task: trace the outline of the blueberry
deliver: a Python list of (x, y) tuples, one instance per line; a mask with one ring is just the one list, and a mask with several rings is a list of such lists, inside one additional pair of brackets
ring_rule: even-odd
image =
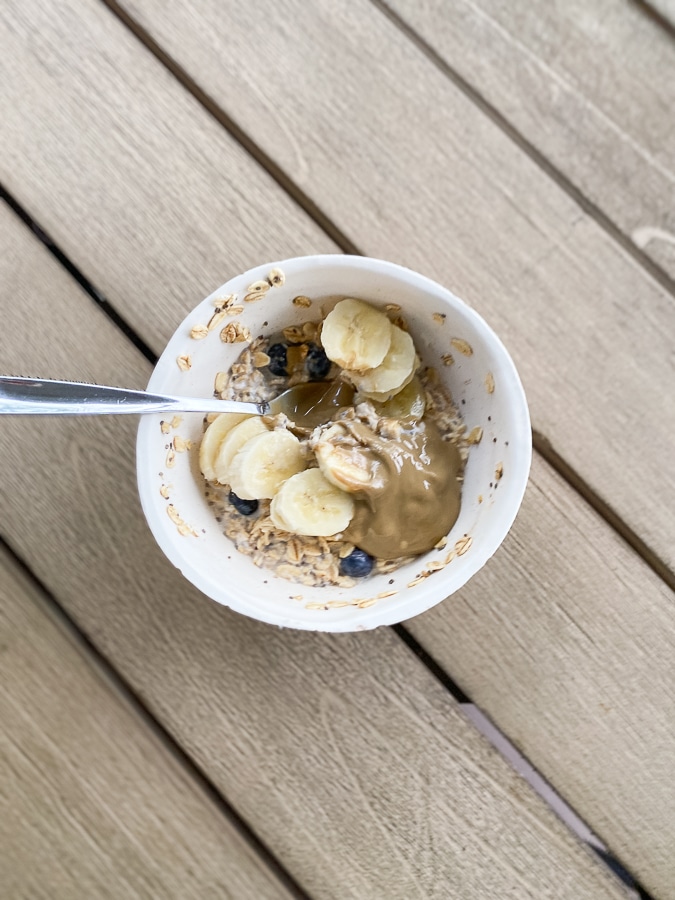
[(238, 512), (246, 516), (251, 515), (257, 511), (258, 507), (258, 500), (253, 500), (243, 499), (239, 497), (232, 491), (230, 491), (228, 499)]
[(355, 548), (350, 555), (345, 558), (341, 559), (339, 569), (341, 575), (358, 578), (367, 576), (372, 571), (374, 559), (360, 548)]
[(330, 371), (331, 363), (323, 349), (317, 345), (312, 343), (309, 347), (305, 361), (306, 369), (307, 373), (312, 380), (319, 380), (325, 378)]
[(270, 372), (276, 376), (283, 376), (287, 375), (287, 345), (280, 343), (275, 343), (267, 349), (267, 354), (270, 358), (269, 367)]

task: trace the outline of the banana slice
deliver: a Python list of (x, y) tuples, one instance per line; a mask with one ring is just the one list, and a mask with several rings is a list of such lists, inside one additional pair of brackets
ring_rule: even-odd
[(247, 414), (237, 413), (221, 413), (207, 428), (202, 439), (199, 452), (199, 465), (204, 477), (209, 481), (216, 481), (214, 466), (215, 459), (221, 444), (228, 432), (245, 419), (251, 417)]
[(372, 480), (372, 466), (357, 446), (340, 446), (329, 440), (322, 440), (315, 445), (314, 452), (318, 462), (320, 470), (326, 479), (333, 485), (349, 493), (360, 491), (370, 485)]
[(289, 431), (277, 430), (259, 434), (246, 441), (237, 452), (229, 467), (229, 483), (235, 494), (242, 499), (268, 499), (274, 497), (277, 492), (285, 481), (305, 468), (306, 464), (299, 439)]
[(360, 393), (366, 396), (371, 396), (375, 394), (384, 394), (392, 396), (410, 381), (419, 363), (417, 358), (413, 341), (409, 334), (396, 326), (391, 325), (391, 342), (390, 347), (383, 360), (378, 366), (362, 374), (350, 373), (350, 378)]
[(418, 377), (414, 376), (410, 382), (399, 391), (390, 399), (383, 403), (374, 401), (373, 404), (378, 416), (394, 418), (399, 420), (410, 419), (417, 421), (423, 417), (426, 409), (426, 396), (425, 391)]
[(319, 469), (313, 468), (294, 475), (283, 484), (272, 500), (270, 511), (271, 518), (276, 527), (292, 533), (309, 536), (331, 536), (340, 532), (347, 528), (354, 514), (354, 502), (350, 496), (327, 481)]
[(256, 436), (270, 431), (259, 416), (250, 416), (235, 426), (226, 434), (214, 459), (213, 468), (217, 482), (229, 484), (229, 470), (234, 457), (247, 441)]
[(390, 347), (392, 326), (384, 313), (364, 302), (356, 299), (346, 298), (338, 303), (324, 320), (321, 335), (321, 340), (327, 357), (344, 368), (356, 372), (362, 372), (380, 365)]
[(358, 393), (356, 400), (360, 402), (365, 399), (381, 404), (387, 403), (401, 391), (411, 383), (415, 376), (415, 371), (421, 364), (420, 360), (416, 356), (415, 368), (409, 376), (397, 390), (385, 392), (374, 392), (362, 391)]

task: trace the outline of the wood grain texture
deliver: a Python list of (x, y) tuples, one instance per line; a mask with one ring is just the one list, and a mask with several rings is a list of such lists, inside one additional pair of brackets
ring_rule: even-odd
[(42, 596), (27, 580), (5, 550), (0, 550), (0, 723), (0, 772), (0, 885), (3, 898), (44, 898), (66, 900), (90, 898), (221, 897), (234, 900), (291, 897), (204, 793), (71, 635), (53, 618)]
[(617, 0), (600, 0), (589, 5), (580, 0), (563, 3), (534, 2), (501, 3), (496, 0), (461, 0), (450, 5), (439, 0), (386, 0), (388, 6), (396, 12), (464, 79), (637, 245), (674, 278), (675, 274), (675, 130), (672, 119), (675, 108), (675, 46), (671, 36), (634, 3)]
[[(313, 896), (338, 898), (489, 897), (540, 898), (619, 897), (624, 891), (461, 716), (456, 703), (390, 630), (334, 636), (282, 631), (238, 616), (199, 595), (162, 556), (144, 523), (136, 496), (134, 472), (135, 423), (123, 416), (118, 420), (8, 420), (1, 437), (5, 476), (0, 487), (1, 530), (157, 716)], [(2, 215), (8, 256), (1, 262), (3, 325), (0, 350), (8, 368), (45, 366), (75, 378), (87, 372), (102, 382), (143, 381), (149, 366), (57, 266), (27, 230)]]
[[(448, 285), (478, 309), (506, 342), (521, 372), (537, 429), (631, 529), (671, 567), (675, 567), (670, 511), (675, 505), (675, 473), (661, 455), (675, 429), (675, 393), (663, 389), (675, 379), (673, 299), (367, 0), (350, 3), (251, 2), (222, 15), (221, 3), (206, 0), (190, 4), (129, 0), (127, 6), (161, 43), (368, 255), (397, 260)], [(50, 168), (46, 141), (36, 141), (19, 104), (25, 80), (39, 85), (27, 119), (52, 136), (71, 135), (74, 146), (85, 123), (90, 144), (105, 146), (109, 130), (124, 129), (140, 148), (144, 141), (129, 119), (139, 107), (138, 94), (109, 72), (93, 81), (78, 49), (122, 45), (117, 54), (142, 57), (124, 70), (142, 74), (152, 97), (155, 69), (128, 35), (122, 36), (104, 9), (87, 5), (69, 25), (69, 39), (60, 18), (36, 19), (38, 45), (15, 46), (21, 77), (10, 76), (17, 102), (6, 123), (13, 148), (11, 177), (17, 191), (70, 246), (97, 257), (93, 272), (154, 348), (160, 350), (169, 329), (169, 317), (156, 315), (157, 271), (166, 259), (173, 297), (194, 297), (204, 284), (204, 271), (176, 270), (175, 257), (200, 244), (171, 219), (149, 248), (129, 236), (125, 221), (154, 209), (150, 192), (139, 209), (133, 193), (124, 196), (131, 209), (106, 226), (107, 253), (91, 246), (88, 210), (96, 216), (99, 195), (108, 196), (108, 174), (99, 164), (87, 170), (86, 191), (67, 167)], [(107, 128), (50, 99), (58, 85), (42, 63), (56, 45), (63, 70), (62, 95), (107, 97)], [(198, 214), (202, 228), (216, 228), (211, 200), (197, 210), (198, 196), (184, 197), (186, 221)], [(152, 168), (151, 157), (166, 152), (161, 142), (143, 147), (144, 163), (123, 164), (124, 179), (136, 180), (135, 166)], [(208, 137), (193, 136), (203, 153), (210, 153)], [(36, 6), (33, 0), (16, 13), (20, 22)], [(186, 309), (182, 301), (170, 318), (174, 325)], [(162, 97), (169, 92), (162, 76), (157, 75)], [(164, 296), (162, 308), (168, 312), (171, 297)]]
[(251, 158), (97, 0), (60, 2), (57, 12), (42, 0), (12, 3), (0, 7), (3, 149), (0, 179), (83, 272), (139, 332), (150, 314), (158, 329), (160, 350), (183, 316), (204, 297), (235, 274), (266, 261), (318, 252), (334, 252), (337, 248)]
[(529, 488), (515, 526), (495, 558), (465, 588), (442, 605), (407, 623), (410, 631), (441, 666), (451, 672), (463, 689), (527, 755), (581, 816), (585, 818), (655, 897), (667, 897), (675, 884), (675, 859), (672, 854), (675, 818), (675, 595), (646, 567), (637, 563), (619, 537), (602, 523), (541, 459), (535, 459)]

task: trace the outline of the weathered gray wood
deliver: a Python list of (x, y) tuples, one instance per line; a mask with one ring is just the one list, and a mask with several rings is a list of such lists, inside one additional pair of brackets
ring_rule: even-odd
[[(183, 316), (218, 285), (255, 264), (284, 257), (337, 250), (332, 242), (217, 123), (117, 21), (98, 0), (69, 0), (57, 6), (33, 0), (28, 3), (2, 3), (0, 10), (3, 148), (0, 178), (100, 290), (111, 299), (132, 326), (143, 333), (149, 314), (157, 325), (161, 347)], [(54, 202), (42, 203), (46, 192)]]
[[(144, 524), (134, 489), (134, 422), (123, 416), (116, 420), (6, 420), (1, 435), (4, 477), (0, 486), (1, 529), (180, 743), (312, 894), (323, 897), (505, 897), (598, 898), (624, 896), (621, 888), (462, 717), (454, 700), (390, 630), (335, 636), (280, 631), (236, 615), (199, 595), (161, 555)], [(44, 368), (75, 379), (87, 373), (102, 382), (135, 384), (144, 381), (149, 367), (23, 227), (2, 214), (6, 255), (1, 264), (3, 326), (0, 349), (8, 370)]]
[(82, 898), (227, 897), (233, 900), (290, 897), (287, 892), (236, 831), (80, 645), (52, 616), (42, 596), (18, 569), (5, 550), (0, 550), (0, 772), (0, 892), (4, 898), (45, 898), (63, 900)]
[[(349, 3), (250, 2), (224, 11), (218, 2), (133, 4), (128, 4), (160, 41), (366, 253), (403, 262), (447, 284), (484, 314), (508, 344), (523, 376), (537, 429), (625, 522), (670, 565), (675, 565), (670, 512), (675, 506), (675, 471), (661, 455), (675, 429), (675, 393), (664, 389), (674, 378), (675, 321), (672, 299), (367, 0)], [(10, 13), (12, 66), (6, 78), (14, 102), (4, 119), (11, 149), (10, 184), (157, 349), (213, 273), (214, 233), (221, 247), (230, 244), (231, 216), (223, 239), (223, 217), (197, 168), (196, 187), (173, 197), (170, 217), (158, 212), (154, 199), (164, 183), (151, 174), (191, 141), (208, 160), (227, 142), (141, 49), (99, 4), (61, 3), (58, 17), (28, 1)], [(293, 209), (290, 228), (267, 203), (276, 253), (300, 220)], [(249, 255), (274, 256), (266, 229), (266, 242), (252, 236)], [(123, 136), (138, 152), (107, 151), (110, 134)], [(247, 228), (245, 202), (235, 212), (235, 231)], [(257, 210), (265, 206), (265, 198), (242, 182), (238, 191), (258, 197)], [(184, 150), (176, 177), (186, 177), (191, 156)], [(156, 122), (152, 141), (143, 142), (147, 121)], [(114, 64), (105, 65), (106, 48), (115, 45)], [(29, 22), (32, 39), (15, 37)], [(68, 143), (68, 160), (52, 148)], [(83, 98), (100, 98), (92, 111)]]
[(456, 596), (407, 624), (413, 634), (442, 666), (452, 672), (464, 690), (535, 763), (537, 767), (656, 896), (667, 896), (675, 883), (675, 751), (675, 595), (647, 568), (636, 563), (618, 535), (601, 525), (596, 514), (537, 457), (521, 513), (499, 556)]
[(671, 276), (675, 274), (675, 46), (671, 36), (636, 3), (622, 0), (600, 0), (591, 4), (578, 0), (562, 3), (486, 0), (462, 0), (448, 5), (441, 0), (386, 0), (389, 5), (460, 75), (591, 201)]

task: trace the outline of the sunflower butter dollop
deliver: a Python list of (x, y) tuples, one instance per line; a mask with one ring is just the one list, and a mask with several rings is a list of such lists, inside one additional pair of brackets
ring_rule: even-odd
[(375, 430), (360, 420), (341, 421), (329, 427), (315, 443), (314, 452), (324, 475), (335, 484), (353, 495), (355, 502), (355, 513), (344, 537), (374, 557), (388, 559), (423, 553), (431, 549), (456, 521), (460, 507), (462, 461), (457, 446), (443, 440), (435, 424), (427, 419), (396, 423), (395, 428)]

